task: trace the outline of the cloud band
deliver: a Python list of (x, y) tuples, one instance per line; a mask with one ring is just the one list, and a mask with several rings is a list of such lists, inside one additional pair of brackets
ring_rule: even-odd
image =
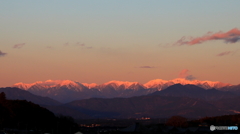
[(232, 29), (227, 32), (224, 32), (226, 33), (220, 31), (220, 32), (215, 33), (209, 32), (203, 36), (201, 37), (195, 37), (197, 38), (190, 37), (188, 38), (184, 36), (185, 37), (183, 37), (172, 45), (179, 45), (177, 46), (184, 45), (191, 45), (200, 44), (207, 41), (214, 40), (222, 40), (226, 43), (235, 43), (239, 41), (240, 41), (240, 30), (236, 28), (235, 28), (233, 29)]

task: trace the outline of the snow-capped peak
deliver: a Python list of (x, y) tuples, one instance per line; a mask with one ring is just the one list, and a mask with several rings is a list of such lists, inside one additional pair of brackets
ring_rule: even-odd
[(70, 80), (48, 80), (44, 81), (37, 81), (33, 83), (28, 84), (26, 83), (17, 83), (13, 85), (13, 87), (17, 87), (22, 89), (27, 90), (33, 86), (36, 86), (44, 88), (54, 87), (58, 85), (62, 86), (67, 85), (77, 86), (79, 85), (75, 82)]
[(62, 86), (72, 85), (73, 86), (77, 86), (79, 85), (75, 82), (70, 80), (64, 80), (60, 82), (59, 85)]
[(175, 84), (180, 84), (185, 85), (190, 84), (198, 86), (206, 89), (215, 88), (219, 88), (227, 86), (232, 86), (229, 84), (216, 81), (208, 81), (192, 80), (188, 80), (181, 78), (176, 78), (178, 79), (168, 80), (156, 79), (148, 82), (143, 85), (138, 83), (139, 82), (119, 81), (115, 80), (107, 82), (101, 85), (97, 85), (96, 83), (87, 84), (89, 83), (80, 83), (75, 81), (67, 80), (53, 80), (39, 81), (32, 83), (29, 84), (20, 82), (13, 85), (13, 87), (17, 87), (22, 89), (27, 90), (31, 89), (32, 90), (36, 89), (41, 90), (47, 89), (55, 87), (59, 88), (63, 86), (67, 87), (68, 89), (81, 91), (85, 89), (87, 89), (96, 88), (100, 90), (105, 87), (109, 85), (111, 85), (115, 90), (124, 89), (132, 89), (136, 90), (140, 88), (149, 89), (149, 88), (156, 89), (159, 91), (168, 87)]
[(129, 88), (130, 86), (140, 84), (137, 82), (132, 82), (124, 81), (120, 81), (112, 80), (114, 81), (109, 81), (109, 82), (102, 84), (105, 85), (114, 84), (119, 87), (119, 86), (124, 85), (125, 89)]
[(20, 82), (15, 84), (14, 83), (13, 87), (17, 87), (25, 90), (29, 89), (33, 84), (34, 86), (34, 83), (30, 84), (27, 84)]
[(144, 85), (146, 88), (150, 88), (154, 86), (155, 85), (157, 85), (162, 84), (160, 85), (167, 83), (168, 81), (160, 79), (156, 79), (152, 80), (144, 84)]
[(220, 88), (225, 86), (229, 86), (230, 84), (220, 82), (216, 81), (208, 81), (192, 80), (187, 80), (183, 78), (175, 78), (177, 79), (170, 80), (168, 81), (159, 79), (153, 80), (150, 81), (144, 84), (145, 87), (150, 88), (161, 88), (161, 89), (165, 87), (163, 86), (167, 87), (171, 85), (178, 84), (186, 85), (189, 84), (196, 85), (202, 87), (206, 89), (215, 88)]
[(95, 87), (98, 86), (96, 83), (90, 83), (92, 84), (84, 83), (80, 83), (86, 87), (88, 87), (90, 89)]

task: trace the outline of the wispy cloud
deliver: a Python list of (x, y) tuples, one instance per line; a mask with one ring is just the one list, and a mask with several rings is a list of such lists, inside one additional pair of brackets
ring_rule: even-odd
[(51, 46), (46, 46), (47, 49), (53, 49), (53, 47)]
[(141, 66), (138, 68), (155, 68), (157, 67), (151, 66)]
[(25, 44), (26, 43), (19, 43), (21, 44), (16, 44), (12, 47), (18, 49), (22, 48)]
[(0, 50), (0, 57), (4, 56), (8, 53), (5, 53)]
[(188, 75), (184, 78), (188, 80), (193, 80), (197, 78), (192, 75)]
[(93, 47), (91, 46), (87, 46), (83, 43), (78, 42), (77, 41), (76, 46), (79, 46), (83, 49), (93, 49)]
[(69, 46), (69, 45), (68, 41), (67, 43), (62, 44), (65, 46)]
[(193, 80), (197, 78), (192, 75), (188, 73), (191, 72), (187, 69), (184, 69), (180, 71), (178, 75), (179, 78), (184, 78), (188, 80)]
[(87, 49), (92, 49), (94, 47), (84, 47)]
[(204, 36), (200, 37), (192, 38), (194, 37), (185, 37), (185, 36), (183, 37), (173, 44), (174, 45), (180, 46), (181, 45), (192, 45), (204, 43), (204, 42), (212, 40), (222, 40), (226, 43), (235, 43), (239, 41), (240, 41), (240, 30), (236, 28), (232, 29), (227, 32), (223, 32), (221, 31), (216, 33), (210, 32), (206, 33)]
[(224, 51), (226, 52), (222, 52), (216, 55), (217, 56), (224, 56), (228, 55), (233, 54), (236, 52), (234, 51)]
[(85, 46), (85, 44), (83, 43), (77, 42), (76, 45), (79, 46)]

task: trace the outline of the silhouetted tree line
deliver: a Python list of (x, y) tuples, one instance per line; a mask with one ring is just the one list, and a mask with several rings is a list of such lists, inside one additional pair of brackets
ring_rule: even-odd
[(187, 118), (180, 116), (173, 116), (167, 120), (166, 125), (168, 126), (183, 127), (188, 127), (188, 125)]
[(31, 102), (29, 102), (25, 100), (8, 100), (7, 101), (6, 96), (4, 92), (0, 93), (0, 129), (8, 128), (20, 130), (32, 130), (36, 133), (46, 132), (59, 134), (64, 133), (73, 133), (77, 131), (78, 129), (78, 125), (74, 122), (73, 118), (64, 116), (55, 116), (53, 113), (46, 109), (38, 105)]
[(240, 114), (237, 114), (233, 115), (227, 115), (212, 117), (207, 117), (200, 119), (194, 122), (196, 122), (207, 123), (211, 125), (211, 124), (216, 125), (226, 125), (224, 126), (231, 125), (240, 125)]
[(234, 115), (225, 115), (213, 117), (206, 117), (196, 120), (194, 120), (188, 121), (187, 118), (180, 116), (173, 116), (166, 121), (168, 122), (164, 123), (168, 126), (183, 127), (187, 127), (198, 126), (202, 124), (209, 125), (227, 126), (239, 126), (240, 124), (240, 114), (236, 114)]

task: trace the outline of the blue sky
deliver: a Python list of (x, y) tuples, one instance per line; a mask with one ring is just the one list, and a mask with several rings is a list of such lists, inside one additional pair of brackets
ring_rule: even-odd
[[(216, 40), (207, 41), (203, 43), (191, 46), (170, 46), (184, 36), (193, 37), (201, 37), (210, 32), (216, 33), (220, 31), (227, 32), (235, 28), (239, 29), (240, 20), (239, 15), (240, 11), (239, 7), (240, 1), (236, 0), (229, 1), (219, 0), (200, 0), (192, 1), (188, 0), (182, 1), (134, 0), (128, 1), (106, 0), (102, 1), (96, 0), (88, 1), (78, 0), (66, 1), (54, 0), (50, 1), (44, 0), (34, 0), (36, 1), (25, 0), (19, 1), (13, 0), (11, 1), (1, 1), (0, 8), (0, 51), (7, 54), (0, 57), (1, 66), (0, 75), (0, 86), (8, 86), (17, 82), (33, 82), (38, 80), (57, 79), (68, 79), (90, 83), (92, 82), (101, 83), (111, 80), (138, 81), (143, 83), (149, 80), (159, 78), (168, 80), (178, 77), (178, 73), (184, 69), (188, 69), (190, 74), (201, 80), (210, 80), (236, 84), (240, 83), (239, 78), (240, 74), (238, 70), (240, 66), (239, 60), (239, 42), (227, 44), (222, 41)], [(229, 51), (229, 54), (221, 56), (215, 56), (221, 53)], [(144, 66), (148, 66), (153, 68), (140, 68)]]

